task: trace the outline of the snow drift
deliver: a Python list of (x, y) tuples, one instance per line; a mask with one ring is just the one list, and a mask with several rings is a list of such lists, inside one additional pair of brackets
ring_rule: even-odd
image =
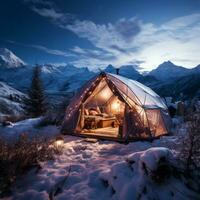
[(173, 175), (173, 168), (175, 163), (172, 152), (168, 148), (160, 147), (155, 147), (143, 151), (134, 153), (128, 157), (125, 161), (119, 162), (113, 165), (107, 172), (103, 172), (100, 176), (108, 189), (106, 190), (110, 190), (112, 195), (112, 199), (124, 199), (128, 200), (137, 199), (160, 199), (164, 200), (175, 199), (197, 199), (182, 182)]

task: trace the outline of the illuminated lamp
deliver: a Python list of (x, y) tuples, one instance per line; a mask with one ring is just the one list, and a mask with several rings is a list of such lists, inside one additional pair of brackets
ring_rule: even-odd
[(113, 109), (115, 112), (119, 112), (120, 110), (120, 104), (119, 100), (115, 101), (111, 104), (112, 111)]
[(103, 88), (99, 94), (100, 96), (100, 98), (105, 99), (107, 99), (111, 97), (112, 96), (112, 92), (109, 87), (104, 87), (106, 88)]
[(64, 138), (61, 136), (57, 136), (55, 140), (54, 144), (56, 148), (61, 148), (63, 146), (64, 142)]

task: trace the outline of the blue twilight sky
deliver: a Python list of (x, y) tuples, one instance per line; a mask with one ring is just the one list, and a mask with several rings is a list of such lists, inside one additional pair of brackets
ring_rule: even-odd
[(116, 66), (131, 64), (138, 65), (144, 70), (151, 70), (164, 61), (170, 60), (176, 64), (190, 68), (200, 63), (200, 0), (96, 0), (2, 0), (0, 3), (0, 47), (5, 47), (11, 50), (26, 62), (31, 64), (38, 63), (70, 63), (80, 67), (88, 67), (92, 69), (102, 68), (109, 64)]

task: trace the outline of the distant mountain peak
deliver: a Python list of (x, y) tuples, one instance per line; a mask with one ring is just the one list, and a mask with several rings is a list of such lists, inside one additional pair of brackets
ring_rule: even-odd
[(162, 63), (158, 66), (157, 70), (158, 68), (162, 68), (175, 67), (179, 67), (170, 61), (166, 61)]
[(164, 64), (169, 64), (174, 65), (174, 63), (172, 63), (169, 59), (168, 61), (164, 61), (163, 64), (166, 63)]
[(178, 66), (173, 63), (170, 61), (166, 61), (161, 64), (155, 69), (150, 72), (149, 75), (153, 76), (160, 80), (167, 80), (173, 78), (175, 78), (183, 76), (187, 74), (189, 70), (188, 69), (181, 66)]
[(15, 68), (20, 67), (25, 65), (24, 61), (23, 61), (13, 53), (13, 52), (6, 48), (0, 48), (0, 67), (13, 68)]

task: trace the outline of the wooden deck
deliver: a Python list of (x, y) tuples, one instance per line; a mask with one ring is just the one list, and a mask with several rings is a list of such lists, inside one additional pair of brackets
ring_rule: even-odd
[[(138, 141), (146, 141), (151, 142), (155, 139), (159, 139), (160, 137), (161, 136), (153, 137), (148, 137), (144, 138), (138, 137), (128, 138), (114, 137), (109, 135), (99, 134), (94, 134), (93, 132), (91, 133), (85, 133), (71, 132), (69, 133), (63, 132), (60, 134), (67, 135), (71, 135), (76, 137), (91, 138), (95, 138), (101, 140), (107, 140), (114, 141), (122, 143), (126, 143)], [(163, 135), (166, 135), (164, 136), (171, 135), (171, 133), (167, 133)]]
[(90, 135), (99, 136), (108, 137), (117, 138), (118, 136), (119, 129), (117, 126), (116, 128), (110, 127), (106, 127), (104, 128), (100, 128), (89, 130), (85, 130), (80, 133), (81, 134), (86, 135)]

